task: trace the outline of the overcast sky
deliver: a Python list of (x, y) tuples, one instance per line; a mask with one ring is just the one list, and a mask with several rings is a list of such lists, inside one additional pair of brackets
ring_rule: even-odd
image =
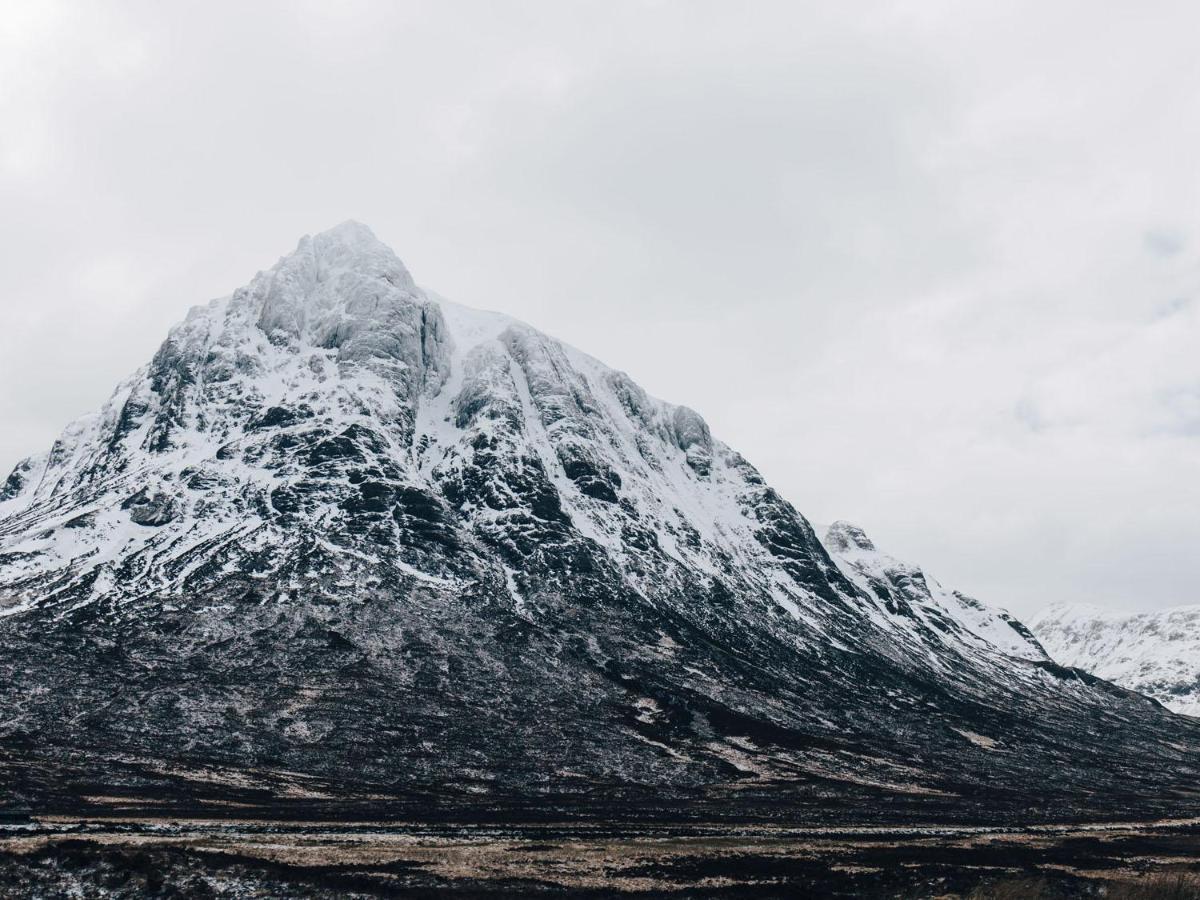
[(1060, 599), (1140, 609), (1200, 600), (1200, 7), (1182, 3), (831, 3), (573, 2), (451, 3), (64, 3), (6, 0), (0, 33), (0, 469), (48, 446), (66, 422), (101, 405), (118, 380), (147, 360), (187, 307), (230, 292), (293, 248), (298, 237), (355, 217), (397, 250), (419, 282), (465, 304), (509, 312), (627, 371), (653, 394), (694, 407), (813, 521), (855, 520), (889, 553), (920, 563), (943, 582), (1024, 614)]

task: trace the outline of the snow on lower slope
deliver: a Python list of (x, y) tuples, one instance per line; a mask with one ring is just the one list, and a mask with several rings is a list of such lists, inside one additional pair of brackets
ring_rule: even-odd
[(1123, 613), (1083, 604), (1060, 604), (1048, 608), (1031, 620), (1029, 625), (1051, 656), (1059, 663), (1080, 668), (1125, 687), (1153, 697), (1175, 712), (1200, 717), (1200, 606), (1179, 607), (1137, 614)]

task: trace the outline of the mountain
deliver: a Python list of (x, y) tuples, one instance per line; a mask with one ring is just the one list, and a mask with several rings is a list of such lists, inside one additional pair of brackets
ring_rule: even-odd
[(364, 226), (349, 222), (311, 238), (233, 295), (194, 309), (98, 413), (71, 424), (47, 452), (20, 463), (0, 490), (0, 772), (12, 810), (56, 809), (321, 810), (320, 816), (623, 815), (670, 817), (1021, 818), (1177, 813), (1195, 803), (1200, 727), (1133, 693), (1042, 658), (1027, 637), (997, 616), (886, 562), (878, 572), (857, 536), (832, 560), (809, 523), (694, 411), (651, 398), (626, 375), (507, 316), (461, 308), (419, 288), (398, 258)]
[(1121, 613), (1081, 604), (1051, 606), (1033, 618), (1030, 625), (1053, 658), (1064, 664), (1081, 668), (1130, 689), (1154, 698), (1170, 709), (1191, 716), (1200, 716), (1200, 606), (1177, 607), (1136, 614)]
[(985, 649), (1024, 659), (1046, 662), (1051, 659), (1028, 628), (1004, 610), (988, 606), (960, 592), (947, 589), (916, 566), (897, 560), (879, 551), (861, 528), (840, 520), (828, 528), (823, 545), (848, 579), (875, 603), (875, 614), (893, 628), (902, 632), (917, 630), (929, 638), (970, 649)]

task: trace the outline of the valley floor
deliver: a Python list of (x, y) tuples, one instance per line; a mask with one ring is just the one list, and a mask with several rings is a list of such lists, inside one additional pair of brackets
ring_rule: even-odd
[(7, 897), (493, 897), (517, 895), (589, 897), (1028, 897), (1145, 896), (1200, 897), (1200, 819), (1067, 826), (983, 827), (810, 828), (704, 825), (610, 829), (602, 825), (470, 826), (242, 821), (123, 819), (87, 820), (58, 816), (0, 825), (0, 895)]

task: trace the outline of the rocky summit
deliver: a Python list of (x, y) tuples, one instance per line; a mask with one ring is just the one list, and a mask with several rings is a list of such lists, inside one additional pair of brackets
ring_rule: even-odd
[(418, 287), (400, 260), (364, 226), (349, 222), (313, 237), (230, 296), (194, 309), (98, 413), (71, 424), (48, 451), (20, 463), (0, 489), (0, 770), (3, 808), (13, 815), (54, 808), (323, 810), (322, 815), (706, 818), (897, 820), (1114, 817), (1196, 809), (1200, 726), (1140, 695), (1051, 661), (1020, 623), (880, 555), (857, 528), (837, 525), (823, 545), (808, 522), (692, 410), (653, 399), (626, 375), (508, 316), (459, 307)]

